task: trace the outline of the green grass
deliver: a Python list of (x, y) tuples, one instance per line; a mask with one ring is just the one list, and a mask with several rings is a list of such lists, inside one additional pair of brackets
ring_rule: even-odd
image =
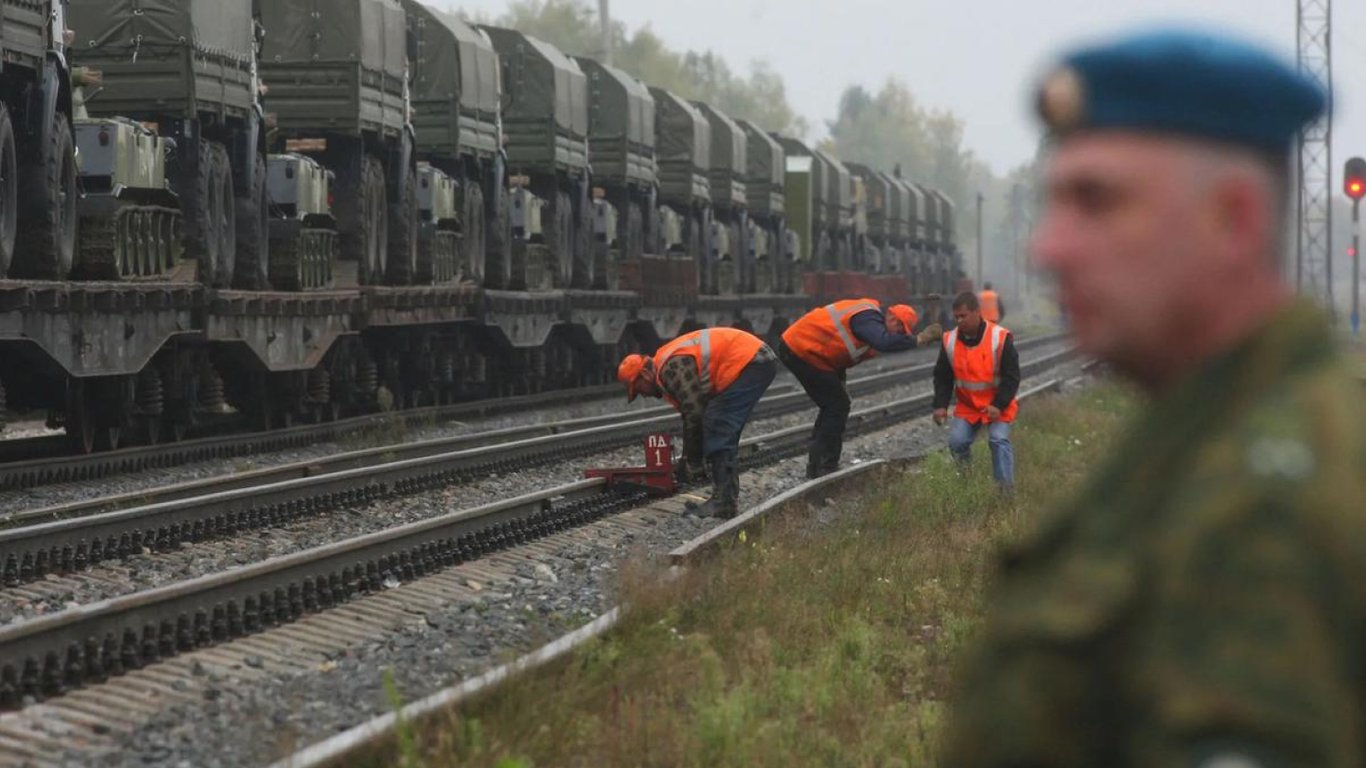
[(1115, 387), (1103, 387), (1066, 398), (1043, 399), (1027, 405), (1015, 432), (1019, 486), (1014, 502), (1003, 500), (992, 486), (985, 445), (979, 444), (972, 473), (963, 479), (944, 453), (933, 455), (911, 474), (892, 475), (860, 493), (836, 501), (850, 513), (823, 527), (806, 514), (770, 524), (765, 532), (672, 582), (640, 563), (627, 569), (620, 589), (632, 609), (615, 632), (584, 648), (569, 660), (515, 681), (488, 697), (404, 732), (402, 748), (371, 759), (368, 765), (483, 766), (788, 766), (792, 765), (935, 766), (936, 743), (952, 688), (953, 666), (978, 627), (990, 553), (1001, 540), (1016, 535), (1093, 465), (1132, 406), (1131, 396)]

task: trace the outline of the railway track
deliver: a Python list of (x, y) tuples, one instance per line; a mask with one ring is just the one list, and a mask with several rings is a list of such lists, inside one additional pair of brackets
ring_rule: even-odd
[[(121, 558), (147, 549), (160, 550), (284, 524), (336, 508), (434, 488), (463, 485), (496, 472), (552, 462), (634, 444), (645, 431), (674, 431), (678, 419), (672, 408), (664, 406), (626, 415), (613, 414), (356, 451), (325, 458), (15, 514), (3, 521), (9, 530), (0, 530), (0, 582), (9, 587), (31, 582), (53, 572), (77, 571), (104, 560)], [(852, 395), (863, 395), (931, 375), (933, 363), (866, 375), (847, 383)], [(790, 391), (766, 397), (756, 409), (755, 418), (773, 417), (804, 409), (811, 404), (803, 391)], [(1050, 342), (1051, 338), (1020, 343), (1025, 350)]]
[[(621, 397), (621, 388), (616, 383), (569, 390), (560, 390), (507, 398), (495, 398), (347, 418), (327, 423), (302, 425), (271, 431), (210, 436), (173, 443), (125, 448), (96, 454), (65, 455), (66, 440), (60, 435), (0, 441), (0, 491), (13, 491), (61, 483), (89, 481), (110, 476), (295, 448), (375, 432), (398, 424), (408, 427), (459, 420), (488, 417)], [(1061, 340), (1062, 334), (1019, 340), (1020, 349)], [(880, 369), (887, 373), (908, 368), (904, 364), (886, 360)]]
[(358, 416), (320, 424), (307, 424), (271, 431), (209, 436), (170, 443), (126, 448), (95, 454), (65, 455), (68, 444), (64, 436), (56, 435), (0, 441), (0, 491), (22, 489), (57, 483), (90, 480), (125, 473), (300, 447), (318, 442), (341, 439), (398, 424), (410, 427), (429, 423), (483, 417), (610, 398), (620, 396), (620, 386), (613, 384), (503, 398), (492, 398), (461, 403)]
[[(391, 581), (406, 581), (470, 559), (588, 522), (643, 501), (641, 492), (609, 487), (603, 480), (585, 480), (311, 549), (230, 570), (87, 605), (0, 628), (0, 706), (14, 708), (26, 697), (44, 698), (184, 652), (278, 625), (379, 589)], [(391, 489), (401, 491), (444, 483), (462, 457), (442, 455), (230, 492), (185, 503), (166, 503), (180, 515), (200, 515), (189, 530), (204, 533), (234, 530), (251, 520), (266, 521), (320, 507), (319, 499), (360, 500)], [(929, 412), (933, 395), (928, 392), (852, 413), (849, 434), (867, 433)], [(801, 425), (745, 439), (740, 458), (745, 465), (770, 462), (804, 451), (810, 428)], [(56, 541), (40, 537), (69, 536), (72, 525), (91, 523), (89, 518), (5, 532), (7, 536), (25, 534), (35, 541)], [(1071, 349), (1022, 362), (1022, 374), (1028, 376), (1069, 361)], [(108, 515), (93, 526), (113, 525), (126, 516), (161, 514), (162, 510), (151, 508)], [(632, 421), (627, 428), (637, 436), (657, 426), (658, 418)], [(514, 448), (499, 445), (511, 461), (518, 451), (536, 451), (536, 441), (523, 441)], [(275, 499), (264, 504), (251, 499), (264, 496)]]

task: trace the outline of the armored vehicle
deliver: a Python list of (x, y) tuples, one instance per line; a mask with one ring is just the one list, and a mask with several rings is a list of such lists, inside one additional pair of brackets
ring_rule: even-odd
[(407, 18), (397, 0), (270, 0), (259, 3), (260, 20), (266, 30), (260, 68), (277, 128), (270, 143), (272, 152), (300, 154), (313, 158), (335, 175), (334, 210), (339, 236), (338, 284), (411, 283), (417, 270), (417, 179), (413, 129), (408, 120)]
[[(71, 0), (69, 21), (74, 34), (72, 63), (101, 74), (102, 84), (84, 89), (83, 106), (91, 119), (77, 120), (78, 141), (83, 157), (84, 187), (94, 197), (81, 207), (81, 231), (77, 269), (82, 276), (108, 279), (170, 273), (181, 256), (195, 262), (198, 279), (206, 285), (260, 287), (267, 281), (264, 114), (258, 101), (257, 38), (251, 0)], [(121, 118), (149, 126), (156, 136), (145, 135)], [(157, 242), (174, 238), (178, 231), (180, 244)], [(162, 183), (160, 165), (169, 156)]]
[(69, 76), (64, 56), (65, 4), (62, 0), (0, 0), (0, 54), (5, 65), (0, 70), (0, 277), (52, 279), (64, 279), (72, 268), (75, 247), (77, 186)]
[(608, 280), (604, 263), (613, 265), (612, 252), (627, 260), (638, 260), (645, 254), (647, 235), (655, 216), (655, 100), (645, 85), (625, 72), (588, 58), (576, 58), (577, 63), (587, 76), (589, 95), (589, 143), (594, 185), (594, 234), (601, 247), (595, 258), (596, 287), (616, 287), (616, 281)]
[(403, 0), (413, 52), (411, 93), (418, 158), (421, 162), (418, 179), (419, 236), (417, 282), (425, 283), (468, 279), (491, 288), (507, 288), (511, 278), (510, 206), (500, 123), (499, 59), (487, 34), (449, 15), (436, 13), (418, 0)]
[(591, 252), (592, 218), (588, 172), (588, 81), (579, 65), (551, 45), (512, 29), (484, 27), (501, 59), (503, 92), (502, 114), (512, 192), (512, 222), (515, 246), (525, 252), (520, 258), (514, 251), (513, 286), (535, 288), (590, 288), (594, 281)]
[[(840, 212), (849, 210), (848, 203), (843, 207), (840, 202), (849, 196), (848, 171), (841, 166), (837, 167), (825, 153), (814, 151), (799, 141), (790, 137), (774, 136), (782, 146), (787, 156), (786, 182), (788, 189), (787, 219), (789, 228), (795, 231), (799, 243), (801, 267), (808, 272), (824, 272), (836, 270), (841, 254), (837, 239), (840, 232), (848, 230), (848, 215)], [(795, 193), (800, 199), (792, 200)]]
[(715, 265), (716, 284), (711, 289), (716, 293), (726, 295), (753, 291), (753, 267), (748, 255), (746, 237), (748, 232), (745, 178), (748, 171), (747, 158), (747, 140), (743, 129), (732, 119), (712, 106), (703, 102), (692, 102), (709, 122), (711, 130), (711, 168), (709, 176), (713, 216), (708, 260)]
[(750, 257), (754, 265), (754, 292), (789, 294), (796, 288), (792, 278), (791, 260), (785, 246), (785, 154), (779, 143), (751, 121), (737, 120), (745, 135), (747, 143), (745, 184), (748, 215), (748, 238)]

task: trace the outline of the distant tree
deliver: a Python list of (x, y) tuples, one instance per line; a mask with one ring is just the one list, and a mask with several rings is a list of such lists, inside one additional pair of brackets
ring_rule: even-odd
[[(712, 51), (678, 51), (670, 48), (648, 26), (629, 32), (621, 21), (613, 21), (610, 28), (615, 65), (650, 85), (666, 88), (687, 99), (706, 101), (730, 116), (752, 120), (765, 129), (804, 136), (809, 127), (789, 103), (783, 78), (764, 61), (751, 62), (748, 76), (737, 75), (723, 58)], [(603, 57), (601, 29), (595, 7), (586, 0), (516, 0), (492, 23), (517, 29), (552, 44), (569, 55)]]

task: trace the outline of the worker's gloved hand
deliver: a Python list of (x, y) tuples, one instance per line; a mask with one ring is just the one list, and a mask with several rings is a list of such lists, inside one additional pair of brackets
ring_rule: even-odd
[(918, 344), (923, 345), (927, 345), (943, 336), (943, 330), (941, 324), (934, 323), (924, 329), (916, 336)]
[(684, 459), (676, 465), (674, 471), (675, 481), (682, 484), (699, 482), (706, 479), (706, 474), (705, 467), (700, 464), (693, 464)]

